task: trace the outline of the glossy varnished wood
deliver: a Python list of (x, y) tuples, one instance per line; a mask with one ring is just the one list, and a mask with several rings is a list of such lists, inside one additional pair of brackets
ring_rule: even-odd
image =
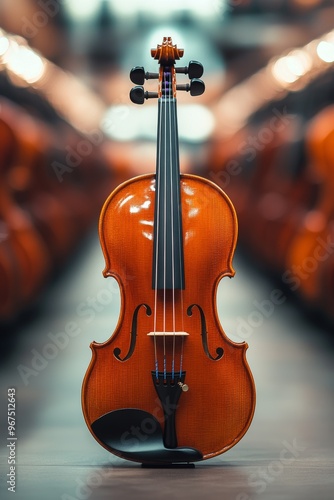
[[(175, 291), (176, 313), (176, 331), (186, 331), (189, 335), (184, 342), (184, 358), (183, 365), (189, 390), (181, 395), (176, 420), (178, 445), (193, 447), (201, 451), (205, 460), (225, 451), (238, 442), (249, 426), (254, 412), (255, 398), (254, 384), (245, 356), (247, 347), (245, 343), (237, 344), (228, 339), (220, 324), (216, 309), (216, 294), (218, 283), (223, 276), (234, 276), (232, 260), (237, 238), (237, 225), (235, 211), (228, 197), (213, 183), (191, 175), (182, 175), (181, 181), (182, 217), (183, 225), (186, 287), (183, 292)], [(126, 408), (138, 408), (153, 414), (163, 426), (162, 411), (152, 382), (151, 371), (155, 369), (153, 338), (146, 335), (154, 330), (153, 315), (147, 316), (144, 306), (139, 313), (136, 345), (133, 355), (126, 361), (119, 361), (114, 355), (114, 349), (119, 348), (123, 358), (129, 350), (132, 315), (139, 304), (146, 304), (154, 309), (155, 293), (151, 286), (155, 181), (154, 175), (146, 175), (125, 183), (115, 190), (105, 203), (100, 220), (100, 239), (106, 262), (104, 275), (116, 277), (121, 291), (121, 313), (115, 332), (108, 341), (102, 344), (92, 343), (93, 356), (84, 381), (82, 394), (83, 410), (88, 427), (100, 416), (115, 409)], [(217, 356), (216, 349), (223, 347), (224, 355), (220, 360), (211, 360), (203, 350), (200, 315), (195, 307), (192, 316), (187, 316), (186, 309), (193, 304), (198, 304), (205, 314), (208, 336), (208, 348), (213, 358)], [(159, 291), (157, 305), (157, 331), (163, 331), (164, 294)], [(173, 331), (173, 317), (171, 301), (167, 298), (166, 331)], [(172, 352), (172, 338), (166, 342), (167, 356), (167, 367), (170, 371)], [(159, 364), (162, 368), (162, 340), (158, 339), (157, 344)], [(176, 362), (180, 357), (180, 338), (176, 343)]]

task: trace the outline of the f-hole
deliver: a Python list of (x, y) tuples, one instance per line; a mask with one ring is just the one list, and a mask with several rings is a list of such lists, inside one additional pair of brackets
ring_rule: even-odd
[(214, 361), (220, 360), (224, 354), (224, 350), (221, 346), (216, 348), (216, 352), (217, 356), (213, 357), (210, 353), (208, 348), (207, 331), (206, 321), (204, 313), (202, 308), (197, 304), (193, 304), (188, 307), (187, 312), (187, 316), (192, 316), (193, 312), (192, 311), (195, 306), (198, 310), (200, 314), (201, 322), (201, 329), (202, 343), (204, 351), (208, 358)]
[(117, 347), (114, 349), (113, 353), (116, 358), (117, 359), (123, 362), (129, 359), (132, 355), (135, 349), (137, 333), (137, 324), (138, 314), (141, 307), (145, 307), (147, 316), (151, 316), (152, 312), (151, 308), (146, 304), (144, 303), (137, 306), (133, 314), (132, 320), (132, 324), (130, 336), (130, 344), (128, 352), (125, 357), (122, 358), (120, 355), (121, 353), (121, 349)]

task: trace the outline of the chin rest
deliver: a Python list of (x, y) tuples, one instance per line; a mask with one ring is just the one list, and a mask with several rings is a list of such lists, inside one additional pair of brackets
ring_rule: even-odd
[(187, 447), (165, 448), (163, 440), (163, 434), (161, 426), (157, 419), (151, 414), (145, 411), (137, 409), (127, 408), (125, 409), (115, 410), (104, 415), (95, 420), (92, 425), (92, 430), (98, 439), (109, 448), (126, 459), (149, 463), (169, 463), (192, 462), (202, 460), (203, 456), (199, 451), (193, 448)]

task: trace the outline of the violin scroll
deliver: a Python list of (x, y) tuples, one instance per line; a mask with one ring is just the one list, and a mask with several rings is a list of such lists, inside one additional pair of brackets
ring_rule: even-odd
[(170, 65), (175, 65), (175, 60), (179, 59), (183, 57), (184, 51), (183, 49), (177, 49), (177, 45), (173, 45), (171, 37), (164, 37), (162, 44), (158, 44), (156, 49), (151, 49), (151, 54), (153, 58), (158, 60), (159, 64), (163, 66)]

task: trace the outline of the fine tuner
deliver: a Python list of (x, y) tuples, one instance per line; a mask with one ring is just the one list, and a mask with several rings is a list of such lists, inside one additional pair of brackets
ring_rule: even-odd
[(187, 384), (183, 383), (180, 381), (179, 380), (178, 384), (181, 388), (183, 392), (187, 392), (189, 390), (189, 386)]
[[(136, 104), (144, 104), (145, 99), (158, 98), (160, 94), (157, 92), (151, 92), (145, 91), (142, 85), (144, 84), (145, 80), (152, 79), (159, 79), (159, 73), (153, 73), (145, 72), (144, 68), (136, 65), (130, 72), (130, 80), (137, 85), (130, 90), (130, 97), (131, 101)], [(190, 80), (190, 83), (184, 84), (176, 84), (176, 90), (190, 92), (190, 95), (194, 96), (198, 96), (203, 94), (205, 90), (205, 85), (203, 81), (199, 79), (203, 74), (203, 65), (197, 61), (190, 61), (188, 66), (175, 68), (175, 73), (180, 73), (187, 74)]]

